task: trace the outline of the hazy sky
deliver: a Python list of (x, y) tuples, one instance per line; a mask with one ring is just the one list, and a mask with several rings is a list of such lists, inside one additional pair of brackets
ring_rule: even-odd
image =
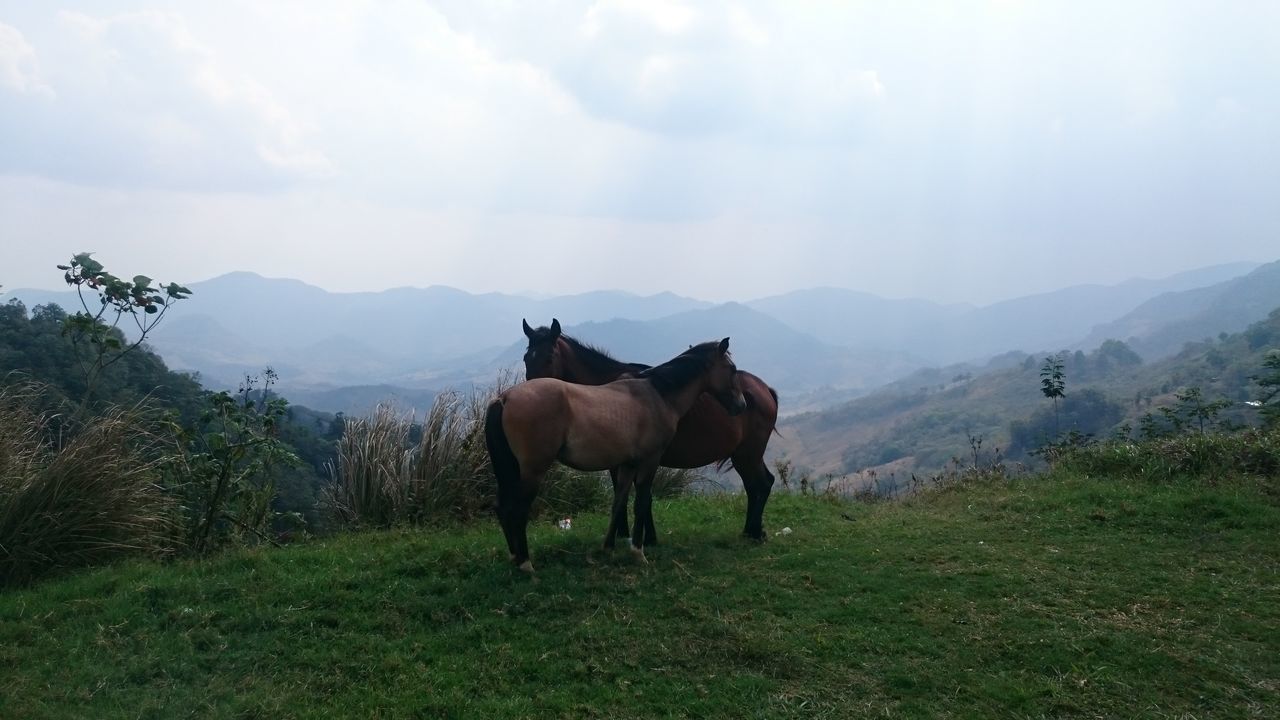
[(656, 0), (519, 2), (155, 1), (125, 2), (0, 0), (0, 286), (57, 287), (56, 264), (78, 251), (91, 250), (113, 270), (188, 283), (236, 269), (302, 279), (334, 291), (445, 284), (473, 291), (667, 290), (712, 300), (745, 299), (815, 285), (844, 286), (891, 296), (984, 302), (1072, 284), (1161, 275), (1219, 262), (1280, 260), (1280, 2), (1081, 1), (683, 2)]

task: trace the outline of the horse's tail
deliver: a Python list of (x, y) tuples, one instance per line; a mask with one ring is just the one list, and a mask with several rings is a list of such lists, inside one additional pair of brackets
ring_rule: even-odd
[[(775, 404), (775, 409), (779, 404), (779, 397), (777, 391), (770, 386), (766, 385), (766, 387), (773, 399)], [(772, 430), (772, 433), (782, 437), (781, 433), (777, 430), (777, 424), (775, 419)]]
[(486, 444), (497, 481), (500, 497), (502, 489), (514, 485), (518, 480), (520, 473), (519, 462), (512, 449), (503, 427), (502, 420), (504, 405), (500, 398), (494, 400), (487, 408), (485, 423), (485, 434)]

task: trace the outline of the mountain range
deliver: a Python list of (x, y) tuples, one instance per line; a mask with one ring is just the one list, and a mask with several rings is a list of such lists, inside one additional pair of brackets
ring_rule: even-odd
[[(197, 372), (208, 387), (227, 387), (270, 364), (280, 375), (280, 391), (318, 409), (359, 412), (390, 396), (419, 407), (442, 388), (490, 382), (501, 369), (518, 366), (524, 346), (520, 320), (539, 326), (558, 318), (567, 332), (629, 361), (659, 363), (693, 343), (729, 335), (739, 365), (766, 378), (794, 408), (810, 409), (854, 397), (923, 368), (966, 362), (980, 365), (1007, 351), (1041, 352), (1096, 345), (1108, 337), (1124, 338), (1142, 355), (1172, 354), (1186, 341), (1240, 329), (1280, 304), (1280, 264), (1221, 264), (1159, 279), (1136, 279), (1114, 285), (1081, 285), (984, 306), (948, 305), (917, 299), (890, 299), (841, 288), (816, 288), (736, 303), (715, 304), (669, 293), (645, 296), (609, 291), (537, 299), (504, 293), (471, 294), (451, 287), (397, 288), (380, 292), (332, 293), (299, 281), (238, 272), (191, 284), (192, 298), (177, 305), (149, 340), (172, 368)], [(8, 294), (30, 306), (54, 301), (73, 311), (79, 303), (70, 292), (15, 290)]]

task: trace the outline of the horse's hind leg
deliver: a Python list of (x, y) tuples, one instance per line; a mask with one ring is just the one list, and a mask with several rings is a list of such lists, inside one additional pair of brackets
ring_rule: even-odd
[(500, 503), (495, 510), (508, 548), (509, 560), (514, 562), (516, 555), (516, 544), (511, 530), (510, 513), (509, 509)]
[(743, 535), (758, 541), (766, 540), (767, 536), (763, 528), (763, 512), (775, 480), (774, 476), (769, 470), (761, 455), (753, 453), (746, 457), (735, 455), (733, 459), (735, 468), (742, 479), (748, 502)]
[(528, 546), (527, 531), (530, 510), (542, 478), (540, 474), (536, 477), (522, 477), (519, 492), (509, 502), (504, 522), (504, 531), (508, 533), (512, 556), (512, 562), (525, 572), (533, 572)]
[(513, 525), (513, 533), (518, 541), (514, 561), (521, 571), (532, 573), (534, 569), (530, 560), (527, 535), (527, 530), (531, 501), (521, 507)]

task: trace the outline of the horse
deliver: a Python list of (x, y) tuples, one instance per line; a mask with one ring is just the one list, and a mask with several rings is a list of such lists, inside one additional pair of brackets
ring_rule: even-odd
[(619, 514), (625, 515), (627, 496), (633, 483), (636, 487), (635, 520), (630, 549), (643, 562), (644, 528), (650, 524), (652, 482), (661, 457), (676, 434), (679, 420), (708, 392), (728, 414), (737, 415), (746, 408), (746, 401), (738, 386), (738, 372), (729, 353), (727, 339), (696, 345), (664, 364), (641, 371), (636, 376), (593, 387), (551, 378), (536, 378), (507, 389), (487, 406), (485, 422), (485, 440), (497, 482), (497, 515), (508, 545), (510, 560), (525, 572), (533, 572), (526, 539), (529, 509), (549, 468), (557, 461), (576, 469), (590, 471), (617, 468), (620, 494), (616, 493), (605, 545), (612, 546)]
[[(763, 527), (763, 512), (775, 480), (763, 458), (767, 444), (776, 427), (778, 400), (777, 392), (754, 374), (739, 370), (738, 380), (747, 404), (747, 412), (732, 417), (709, 397), (703, 396), (680, 421), (676, 435), (660, 461), (662, 466), (672, 468), (695, 468), (714, 463), (729, 463), (740, 474), (747, 497), (747, 508), (743, 536), (762, 542), (768, 539)], [(558, 320), (553, 318), (552, 326), (532, 329), (525, 319), (522, 323), (528, 344), (524, 359), (527, 379), (550, 377), (578, 384), (599, 385), (644, 372), (648, 365), (620, 362), (602, 351), (562, 333)], [(615, 494), (615, 523), (621, 536), (627, 536), (625, 491), (619, 511), (617, 474), (612, 472)], [(649, 516), (645, 544), (657, 544), (657, 536)]]

